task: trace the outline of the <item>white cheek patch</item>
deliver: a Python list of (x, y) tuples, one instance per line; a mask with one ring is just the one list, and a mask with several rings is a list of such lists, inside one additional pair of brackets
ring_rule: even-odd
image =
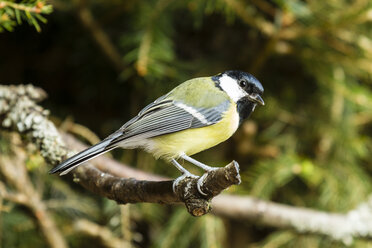
[(240, 87), (237, 83), (236, 80), (226, 75), (223, 75), (219, 80), (220, 84), (220, 87), (228, 94), (231, 99), (235, 102), (239, 101), (241, 98), (247, 96), (247, 93), (242, 89)]

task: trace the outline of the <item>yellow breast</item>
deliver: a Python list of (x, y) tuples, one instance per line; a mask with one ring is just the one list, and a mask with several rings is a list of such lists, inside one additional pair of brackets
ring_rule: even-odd
[(225, 113), (222, 119), (218, 123), (208, 126), (200, 128), (189, 129), (178, 132), (157, 137), (151, 139), (151, 144), (145, 148), (157, 158), (161, 157), (168, 160), (174, 158), (176, 158), (185, 153), (185, 154), (190, 156), (214, 146), (226, 140), (234, 134), (238, 127), (239, 123), (239, 116), (236, 109), (236, 104), (232, 102), (230, 108)]

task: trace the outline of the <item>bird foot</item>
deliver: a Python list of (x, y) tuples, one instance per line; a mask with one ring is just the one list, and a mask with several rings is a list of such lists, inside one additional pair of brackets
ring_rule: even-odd
[[(198, 179), (197, 184), (197, 188), (199, 193), (205, 196), (207, 196), (207, 194), (202, 191), (201, 187), (204, 183), (204, 179), (206, 178), (207, 174), (206, 172), (205, 174), (204, 174)], [(210, 167), (213, 168), (211, 171), (217, 169), (217, 168)]]
[[(205, 196), (207, 196), (207, 194), (203, 192), (201, 188), (207, 175), (207, 173), (204, 174), (200, 177), (195, 175), (191, 173), (184, 173), (184, 174), (174, 180), (172, 187), (174, 193), (176, 193), (176, 188), (180, 182), (186, 179), (187, 178), (194, 179), (198, 179), (196, 184), (198, 192), (202, 195)], [(217, 168), (213, 168), (212, 170), (219, 169)]]
[(174, 193), (176, 193), (176, 188), (180, 182), (186, 179), (187, 178), (195, 179), (199, 178), (199, 177), (189, 172), (186, 172), (184, 173), (180, 176), (174, 180), (172, 187)]

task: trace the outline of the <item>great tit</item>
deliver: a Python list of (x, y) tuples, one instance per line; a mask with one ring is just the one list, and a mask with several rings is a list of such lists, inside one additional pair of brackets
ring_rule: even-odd
[(238, 127), (254, 110), (257, 104), (264, 105), (262, 97), (264, 90), (262, 85), (255, 77), (248, 73), (239, 71), (227, 71), (214, 76), (191, 79), (181, 84), (165, 95), (159, 98), (144, 108), (133, 118), (126, 123), (118, 130), (97, 144), (69, 158), (51, 170), (50, 173), (59, 173), (63, 175), (85, 162), (99, 155), (118, 147), (128, 149), (141, 148), (152, 154), (157, 158), (162, 158), (170, 162), (186, 176), (191, 174), (177, 162), (177, 159), (183, 159), (207, 171), (214, 169), (190, 157), (192, 155), (214, 146), (226, 140), (234, 134)]

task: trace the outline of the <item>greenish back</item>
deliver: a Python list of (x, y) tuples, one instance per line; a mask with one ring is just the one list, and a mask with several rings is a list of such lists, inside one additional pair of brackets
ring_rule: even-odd
[(183, 103), (193, 106), (197, 108), (208, 108), (216, 106), (220, 104), (229, 99), (228, 95), (224, 92), (216, 87), (214, 81), (209, 77), (200, 77), (202, 78), (197, 78), (189, 80), (181, 84), (172, 90), (169, 94), (167, 98), (173, 100), (180, 101), (181, 98)]

